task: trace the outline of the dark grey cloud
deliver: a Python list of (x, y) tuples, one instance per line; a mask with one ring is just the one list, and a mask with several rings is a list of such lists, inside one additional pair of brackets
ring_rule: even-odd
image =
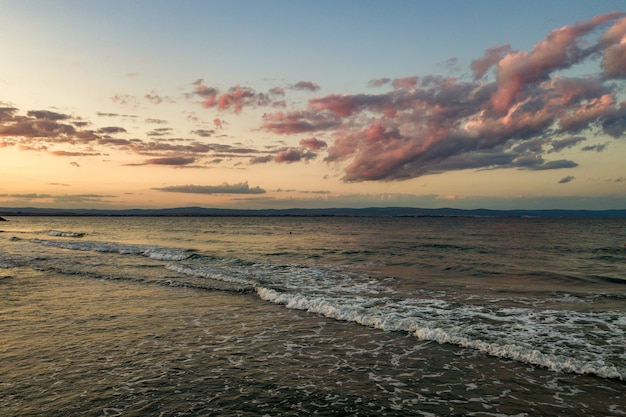
[(172, 128), (158, 128), (152, 130), (145, 134), (148, 136), (154, 137), (158, 137), (167, 136), (171, 134), (173, 130)]
[(274, 155), (268, 154), (269, 155), (264, 155), (251, 158), (250, 161), (251, 164), (260, 164), (272, 162), (274, 159)]
[(198, 130), (194, 130), (189, 133), (202, 137), (211, 137), (215, 132), (215, 130), (199, 129)]
[(166, 157), (149, 159), (145, 161), (145, 165), (167, 165), (180, 166), (192, 164), (197, 160), (193, 157), (185, 157), (175, 156), (173, 157)]
[(368, 84), (369, 87), (374, 87), (372, 88), (380, 87), (384, 85), (388, 84), (392, 81), (391, 80), (390, 78), (377, 78), (379, 79), (374, 79), (369, 81)]
[(6, 120), (12, 120), (17, 112), (18, 112), (18, 109), (13, 107), (0, 107), (0, 122), (2, 122)]
[(528, 169), (537, 170), (548, 170), (557, 169), (574, 168), (578, 166), (578, 163), (570, 160), (566, 160), (562, 159), (564, 160), (559, 160), (544, 162)]
[(297, 90), (302, 90), (314, 92), (319, 90), (320, 86), (317, 84), (311, 81), (299, 81), (291, 86), (292, 89)]
[(135, 119), (138, 117), (135, 115), (123, 114), (108, 112), (96, 112), (97, 116), (102, 117), (115, 117), (124, 118)]
[(606, 143), (604, 144), (599, 144), (586, 146), (580, 149), (583, 151), (589, 151), (602, 152), (606, 149), (607, 145)]
[(498, 46), (491, 47), (486, 50), (483, 56), (473, 61), (470, 66), (471, 69), (474, 74), (474, 79), (477, 80), (482, 78), (486, 74), (488, 70), (498, 63), (503, 57), (512, 52), (510, 45), (506, 45)]
[(626, 131), (626, 102), (622, 102), (618, 110), (613, 113), (606, 116), (602, 122), (602, 128), (605, 133), (617, 139), (625, 137)]
[(97, 130), (96, 133), (103, 134), (110, 134), (123, 133), (127, 133), (126, 129), (122, 127), (112, 126), (108, 126), (110, 127), (104, 127)]
[(66, 120), (71, 118), (71, 116), (64, 114), (59, 113), (45, 110), (38, 110), (34, 111), (28, 111), (26, 116), (33, 117), (36, 119), (59, 120)]
[(146, 120), (145, 118), (145, 123), (152, 124), (168, 124), (168, 122), (167, 120), (152, 118), (147, 118)]
[(572, 147), (581, 142), (586, 140), (586, 137), (580, 136), (574, 136), (558, 140), (554, 140), (551, 142), (552, 148), (551, 152), (558, 152), (564, 149)]
[(279, 163), (284, 162), (288, 163), (300, 161), (302, 160), (307, 161), (316, 158), (317, 154), (305, 147), (293, 148), (291, 147), (280, 151), (276, 153), (274, 157), (274, 161)]

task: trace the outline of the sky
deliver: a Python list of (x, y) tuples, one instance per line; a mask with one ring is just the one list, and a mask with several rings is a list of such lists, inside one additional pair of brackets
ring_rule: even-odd
[(110, 208), (158, 208), (196, 206), (246, 209), (391, 206), (511, 209), (626, 209), (626, 7), (623, 1), (549, 0), (508, 1), (234, 0), (97, 0), (0, 0), (0, 207)]

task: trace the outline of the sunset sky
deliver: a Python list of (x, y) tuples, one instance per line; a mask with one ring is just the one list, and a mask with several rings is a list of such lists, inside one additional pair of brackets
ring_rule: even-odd
[(189, 1), (0, 0), (0, 207), (119, 208), (149, 208), (190, 206), (256, 208), (408, 206), (416, 207), (626, 209), (626, 6), (623, 1), (389, 1), (207, 0)]

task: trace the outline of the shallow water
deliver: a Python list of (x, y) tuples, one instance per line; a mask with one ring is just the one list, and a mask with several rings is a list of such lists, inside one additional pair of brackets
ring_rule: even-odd
[(626, 323), (625, 286), (618, 281), (624, 274), (626, 254), (620, 241), (626, 222), (613, 220), (574, 221), (519, 219), (190, 218), (15, 218), (0, 232), (0, 392), (1, 415), (382, 415), (625, 415), (624, 351)]

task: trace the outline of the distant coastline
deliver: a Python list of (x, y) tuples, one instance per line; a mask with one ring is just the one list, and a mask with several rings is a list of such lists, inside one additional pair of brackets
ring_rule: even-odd
[(229, 209), (194, 207), (188, 207), (157, 209), (122, 209), (118, 210), (98, 209), (65, 209), (25, 207), (21, 208), (0, 208), (0, 216), (106, 216), (167, 217), (503, 217), (566, 218), (626, 218), (626, 209), (616, 210), (568, 210), (562, 209), (518, 210), (462, 209), (444, 208), (430, 209), (422, 208), (400, 207), (340, 208), (318, 208), (304, 209), (300, 208), (284, 209)]

